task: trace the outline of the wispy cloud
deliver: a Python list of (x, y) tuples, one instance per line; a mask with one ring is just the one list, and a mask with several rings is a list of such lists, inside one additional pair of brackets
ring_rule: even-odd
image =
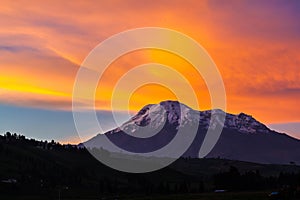
[[(300, 58), (299, 54), (300, 48), (300, 22), (299, 1), (293, 0), (255, 1), (237, 1), (233, 0), (229, 2), (215, 1), (171, 1), (164, 0), (159, 2), (134, 0), (130, 1), (114, 0), (116, 1), (89, 2), (81, 1), (73, 2), (47, 1), (36, 3), (3, 1), (1, 5), (0, 18), (0, 85), (0, 102), (26, 106), (53, 109), (67, 109), (71, 103), (72, 90), (77, 70), (84, 59), (93, 47), (111, 35), (127, 29), (148, 26), (161, 26), (181, 31), (191, 36), (206, 48), (218, 66), (224, 79), (228, 100), (228, 111), (233, 112), (248, 112), (267, 122), (290, 121), (298, 121), (300, 112), (298, 104), (300, 83)], [(107, 73), (107, 78), (103, 78), (104, 90), (108, 91), (122, 74), (136, 64), (150, 61), (147, 56), (138, 53), (128, 58), (115, 63), (114, 69)], [(202, 100), (209, 98), (203, 81), (195, 77), (192, 81), (193, 87), (197, 90), (199, 100), (209, 107), (209, 100)], [(193, 73), (185, 64), (178, 60), (170, 58), (166, 63), (176, 67), (188, 76)], [(154, 89), (144, 90), (144, 98), (135, 95), (140, 105), (152, 100)], [(100, 107), (107, 108), (109, 94), (96, 96)], [(164, 99), (173, 98), (171, 94), (160, 96)], [(158, 56), (150, 58), (159, 61), (163, 61)], [(275, 109), (278, 115), (273, 115)]]

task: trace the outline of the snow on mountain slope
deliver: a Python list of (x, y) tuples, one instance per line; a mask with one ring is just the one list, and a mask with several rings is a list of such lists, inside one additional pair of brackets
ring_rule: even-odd
[(271, 131), (264, 125), (253, 118), (252, 116), (241, 113), (237, 115), (225, 113), (224, 111), (218, 109), (203, 111), (197, 111), (187, 106), (176, 101), (164, 101), (158, 104), (150, 104), (145, 106), (133, 117), (129, 121), (125, 123), (119, 128), (115, 129), (112, 133), (122, 130), (133, 134), (141, 128), (139, 127), (146, 127), (150, 129), (161, 129), (166, 122), (175, 126), (180, 127), (199, 123), (199, 126), (203, 127), (208, 128), (211, 118), (212, 118), (214, 123), (222, 123), (218, 118), (222, 115), (226, 114), (226, 119), (224, 124), (224, 128), (228, 128), (232, 129), (237, 130), (243, 133), (253, 133), (258, 132), (267, 133)]

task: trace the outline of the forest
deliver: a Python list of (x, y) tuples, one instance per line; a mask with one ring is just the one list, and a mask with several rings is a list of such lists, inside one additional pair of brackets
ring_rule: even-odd
[(181, 158), (169, 166), (155, 172), (139, 174), (135, 174), (116, 171), (102, 164), (97, 160), (84, 148), (80, 148), (76, 145), (66, 145), (60, 144), (54, 141), (40, 141), (33, 139), (29, 139), (22, 135), (8, 132), (0, 136), (0, 197), (22, 197), (26, 196), (47, 197), (42, 199), (56, 199), (63, 196), (72, 199), (88, 198), (93, 199), (119, 197), (143, 197), (151, 195), (168, 195), (201, 194), (222, 192), (275, 191), (279, 191), (287, 199), (299, 198), (300, 174), (300, 166), (296, 166), (293, 162), (288, 165), (269, 165), (228, 160), (217, 158), (206, 158), (202, 159), (190, 158)]

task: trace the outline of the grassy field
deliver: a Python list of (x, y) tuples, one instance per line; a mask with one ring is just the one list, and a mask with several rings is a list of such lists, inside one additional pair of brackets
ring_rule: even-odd
[[(180, 195), (176, 194), (172, 195), (166, 195), (152, 196), (150, 195), (146, 197), (124, 196), (120, 196), (97, 198), (89, 197), (91, 198), (71, 198), (73, 199), (66, 198), (62, 196), (61, 199), (64, 200), (97, 200), (101, 199), (106, 200), (119, 200), (117, 199), (124, 200), (150, 200), (154, 199), (161, 200), (269, 200), (268, 196), (269, 192), (243, 192), (233, 193), (230, 192), (226, 193), (218, 193), (220, 194), (214, 193), (192, 194), (184, 194)], [(46, 197), (25, 196), (13, 197), (2, 197), (0, 196), (1, 199), (6, 200), (20, 200), (18, 199), (27, 200), (49, 199)], [(54, 199), (58, 199), (58, 196), (57, 198)], [(48, 198), (51, 199), (53, 198)]]
[(156, 199), (161, 200), (267, 200), (268, 198), (268, 192), (242, 192), (238, 193), (218, 193), (220, 194), (213, 193), (195, 194), (187, 195), (175, 195), (157, 196), (153, 196), (137, 198), (129, 198), (127, 199), (146, 200)]

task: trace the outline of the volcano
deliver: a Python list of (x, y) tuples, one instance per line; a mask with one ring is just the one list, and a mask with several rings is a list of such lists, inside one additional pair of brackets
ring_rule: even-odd
[[(157, 150), (163, 147), (172, 141), (179, 130), (185, 130), (184, 133), (188, 136), (191, 127), (197, 126), (196, 133), (192, 143), (182, 155), (182, 157), (190, 157), (194, 158), (199, 156), (199, 152), (209, 127), (213, 127), (223, 125), (221, 134), (212, 150), (205, 156), (208, 158), (218, 158), (251, 162), (269, 164), (287, 164), (291, 163), (300, 164), (300, 140), (291, 137), (284, 133), (279, 133), (271, 129), (251, 116), (244, 113), (236, 114), (230, 114), (218, 109), (203, 111), (197, 111), (177, 101), (164, 101), (157, 104), (150, 104), (143, 107), (136, 115), (119, 127), (104, 134), (99, 134), (84, 143), (85, 147), (90, 148), (100, 148), (101, 141), (105, 136), (115, 145), (127, 151), (139, 153), (145, 153)], [(226, 117), (225, 118), (224, 126), (222, 122), (222, 116)]]

